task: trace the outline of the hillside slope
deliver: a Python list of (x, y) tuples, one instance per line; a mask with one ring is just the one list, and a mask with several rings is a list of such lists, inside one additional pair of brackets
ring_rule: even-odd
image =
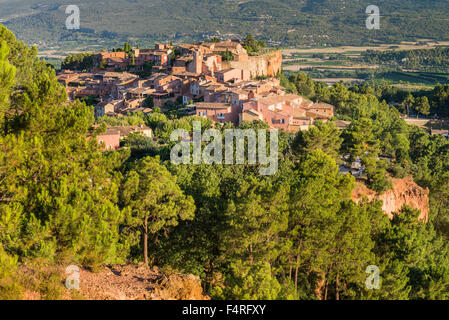
[(364, 10), (372, 2), (364, 0), (230, 0), (223, 1), (201, 0), (176, 1), (172, 0), (111, 0), (89, 1), (85, 0), (71, 1), (70, 4), (78, 4), (81, 10), (81, 31), (75, 32), (65, 30), (65, 9), (68, 3), (62, 0), (0, 0), (0, 21), (29, 44), (37, 44), (42, 47), (58, 46), (69, 47), (80, 44), (90, 46), (97, 44), (107, 46), (127, 40), (142, 43), (168, 39), (183, 41), (202, 39), (207, 36), (242, 37), (248, 33), (252, 33), (268, 41), (273, 45), (352, 45), (372, 43), (376, 41), (391, 42), (429, 38), (444, 40), (449, 32), (449, 25), (447, 16), (449, 5), (446, 0), (395, 0), (391, 1), (380, 0), (375, 3), (380, 7), (382, 18), (380, 31), (368, 31), (365, 26), (366, 15)]
[[(168, 300), (210, 300), (203, 293), (200, 279), (192, 275), (176, 274), (165, 274), (156, 267), (148, 268), (141, 265), (109, 265), (94, 273), (84, 268), (80, 270), (80, 275), (79, 290), (69, 290), (63, 285), (67, 276), (64, 271), (64, 267), (48, 266), (44, 269), (46, 273), (50, 272), (63, 281), (54, 281), (52, 291), (57, 292), (60, 294), (51, 296), (52, 299), (61, 300)], [(19, 272), (30, 282), (42, 282), (47, 277), (42, 277), (43, 271), (38, 268), (28, 268), (22, 268)], [(23, 298), (29, 300), (35, 300), (48, 299), (49, 297), (38, 290), (25, 287)], [(48, 283), (44, 287), (49, 287)]]

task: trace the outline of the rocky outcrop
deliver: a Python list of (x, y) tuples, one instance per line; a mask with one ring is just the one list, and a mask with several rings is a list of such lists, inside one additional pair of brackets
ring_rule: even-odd
[(273, 77), (277, 75), (281, 70), (282, 66), (282, 54), (280, 50), (274, 50), (267, 53), (261, 55), (255, 56), (249, 56), (242, 58), (242, 57), (235, 61), (224, 61), (222, 64), (222, 69), (234, 68), (248, 71), (252, 79), (258, 76), (264, 76)]
[(378, 200), (383, 201), (383, 211), (391, 218), (393, 217), (393, 213), (398, 212), (405, 205), (421, 211), (420, 219), (428, 223), (429, 207), (429, 190), (421, 188), (415, 183), (411, 177), (401, 179), (392, 179), (392, 189), (385, 192), (379, 195), (374, 191), (367, 188), (364, 183), (357, 182), (356, 188), (353, 190), (352, 199), (357, 203), (366, 197), (369, 201)]

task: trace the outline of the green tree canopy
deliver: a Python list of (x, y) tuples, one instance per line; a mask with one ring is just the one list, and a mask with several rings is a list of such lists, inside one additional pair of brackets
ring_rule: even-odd
[(143, 233), (143, 252), (145, 264), (148, 264), (148, 246), (149, 236), (154, 236), (160, 232), (165, 231), (170, 227), (178, 226), (179, 220), (193, 219), (194, 213), (194, 203), (192, 197), (186, 197), (177, 184), (173, 176), (169, 173), (167, 169), (159, 164), (159, 159), (148, 157), (138, 161), (133, 169), (126, 175), (121, 194), (121, 201), (124, 208), (127, 212), (125, 224), (130, 232), (136, 228), (142, 231), (137, 231), (137, 235)]

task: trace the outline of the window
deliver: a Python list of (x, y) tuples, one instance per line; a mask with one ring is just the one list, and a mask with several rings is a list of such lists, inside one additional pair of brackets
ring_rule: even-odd
[(280, 122), (282, 124), (286, 123), (285, 122), (285, 119), (281, 119)]
[(218, 119), (224, 119), (224, 113), (218, 113)]

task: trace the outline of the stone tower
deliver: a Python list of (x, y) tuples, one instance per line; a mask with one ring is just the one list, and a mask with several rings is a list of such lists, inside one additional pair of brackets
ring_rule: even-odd
[(193, 72), (197, 74), (201, 74), (202, 72), (203, 56), (201, 51), (199, 50), (195, 50), (193, 54), (194, 55), (194, 59), (193, 64), (194, 68)]

